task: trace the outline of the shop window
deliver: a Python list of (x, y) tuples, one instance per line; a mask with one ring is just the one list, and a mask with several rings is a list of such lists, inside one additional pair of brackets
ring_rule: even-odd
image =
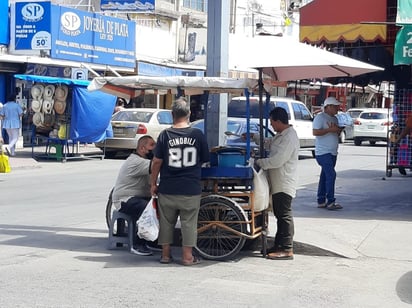
[(207, 0), (184, 0), (183, 3), (183, 7), (188, 8), (199, 11), (203, 12), (207, 12)]

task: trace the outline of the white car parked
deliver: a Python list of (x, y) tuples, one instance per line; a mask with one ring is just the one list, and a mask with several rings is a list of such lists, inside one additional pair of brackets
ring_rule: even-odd
[(393, 123), (392, 115), (392, 111), (387, 109), (377, 108), (369, 108), (364, 110), (354, 122), (354, 144), (359, 147), (363, 141), (368, 141), (372, 145), (376, 144), (377, 141), (388, 141), (388, 132)]
[[(314, 155), (315, 139), (312, 133), (312, 127), (313, 117), (311, 113), (304, 103), (290, 98), (280, 97), (271, 97), (269, 105), (264, 115), (265, 119), (269, 117), (269, 113), (275, 106), (284, 108), (287, 112), (289, 116), (289, 123), (293, 126), (296, 131), (300, 141), (301, 150), (310, 150)], [(237, 118), (246, 118), (246, 97), (234, 97), (228, 104), (228, 117)], [(252, 96), (254, 97), (250, 97), (250, 118), (253, 119), (259, 118), (259, 97)]]

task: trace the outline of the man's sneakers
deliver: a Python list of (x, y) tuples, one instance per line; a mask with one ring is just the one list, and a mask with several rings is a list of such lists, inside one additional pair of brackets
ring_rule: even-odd
[(134, 254), (142, 256), (149, 256), (153, 255), (152, 249), (151, 251), (144, 243), (144, 245), (140, 245), (135, 247), (132, 247), (130, 250), (131, 253)]
[(162, 250), (162, 246), (157, 244), (157, 241), (153, 242), (148, 242), (146, 243), (146, 247), (150, 249), (152, 251), (157, 252), (161, 252)]
[(335, 202), (334, 202), (327, 204), (326, 207), (328, 210), (339, 210), (343, 208), (341, 205)]
[(318, 203), (317, 208), (324, 208), (330, 210), (338, 210), (344, 208), (341, 205), (335, 202), (328, 203), (324, 202), (322, 203)]

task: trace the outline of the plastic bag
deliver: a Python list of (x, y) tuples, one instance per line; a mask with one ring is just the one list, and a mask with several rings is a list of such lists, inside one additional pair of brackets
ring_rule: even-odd
[(267, 209), (269, 206), (270, 195), (269, 194), (269, 186), (267, 178), (266, 173), (263, 169), (260, 169), (258, 173), (255, 169), (256, 168), (252, 168), (253, 170), (254, 175), (253, 179), (254, 193), (253, 198), (254, 196), (254, 211), (258, 212)]
[(8, 156), (2, 153), (0, 155), (0, 173), (9, 173), (11, 170), (10, 163), (9, 165), (9, 160)]
[(152, 198), (148, 203), (140, 217), (137, 221), (137, 226), (138, 230), (137, 234), (139, 238), (144, 239), (148, 241), (154, 241), (158, 238), (159, 230), (159, 222), (156, 209), (157, 209), (157, 198)]

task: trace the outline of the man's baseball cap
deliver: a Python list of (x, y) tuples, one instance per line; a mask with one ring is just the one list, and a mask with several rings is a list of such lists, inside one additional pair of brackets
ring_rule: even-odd
[(330, 97), (326, 98), (323, 104), (324, 108), (325, 107), (328, 105), (334, 105), (339, 106), (341, 103), (333, 97)]

